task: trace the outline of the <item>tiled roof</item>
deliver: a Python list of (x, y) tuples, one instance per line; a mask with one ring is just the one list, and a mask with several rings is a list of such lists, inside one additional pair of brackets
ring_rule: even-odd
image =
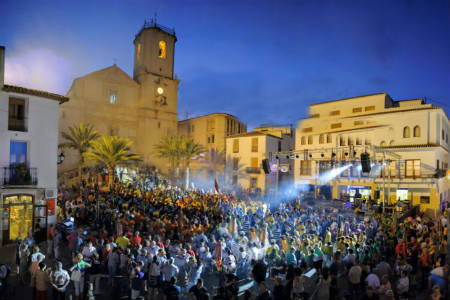
[(48, 92), (40, 90), (31, 89), (17, 86), (9, 85), (4, 85), (3, 87), (3, 91), (7, 92), (11, 92), (23, 94), (32, 95), (50, 99), (55, 100), (60, 102), (60, 104), (69, 101), (69, 98), (65, 96)]

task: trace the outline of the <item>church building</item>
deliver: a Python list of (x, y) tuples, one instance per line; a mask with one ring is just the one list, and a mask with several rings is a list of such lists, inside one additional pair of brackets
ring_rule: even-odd
[[(132, 78), (115, 64), (109, 67), (96, 71), (75, 79), (66, 96), (72, 99), (60, 106), (59, 126), (61, 131), (67, 131), (68, 127), (82, 122), (92, 124), (100, 134), (115, 135), (127, 138), (134, 142), (134, 151), (143, 156), (143, 161), (160, 169), (166, 169), (166, 160), (157, 157), (154, 150), (154, 146), (164, 136), (176, 135), (178, 124), (177, 97), (179, 80), (174, 75), (174, 64), (175, 44), (177, 40), (174, 30), (161, 25), (152, 20), (146, 23), (134, 38), (134, 65)], [(76, 170), (79, 156), (74, 150), (65, 149), (66, 159), (60, 166), (60, 172)]]

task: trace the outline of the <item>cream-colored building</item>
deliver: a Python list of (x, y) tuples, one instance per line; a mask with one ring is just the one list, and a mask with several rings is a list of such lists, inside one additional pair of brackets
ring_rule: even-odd
[[(231, 183), (233, 185), (239, 184), (242, 189), (262, 194), (271, 192), (276, 190), (276, 182), (279, 186), (291, 184), (289, 181), (292, 176), (292, 162), (289, 157), (271, 155), (274, 153), (293, 150), (294, 141), (290, 127), (272, 126), (261, 126), (257, 130), (247, 133), (231, 136), (226, 139), (226, 151), (228, 159), (226, 167), (228, 171)], [(272, 171), (269, 175), (265, 173), (262, 164), (263, 159), (269, 159)], [(283, 169), (277, 173), (275, 169)]]
[(214, 113), (187, 119), (178, 122), (178, 134), (193, 138), (196, 142), (204, 146), (207, 152), (193, 160), (191, 164), (191, 169), (193, 177), (198, 177), (201, 179), (207, 176), (212, 177), (218, 176), (217, 171), (221, 174), (224, 169), (225, 159), (226, 137), (237, 134), (244, 133), (247, 131), (247, 126), (236, 117), (232, 115), (224, 113)]
[[(427, 104), (421, 99), (394, 101), (386, 92), (319, 103), (309, 106), (309, 117), (300, 121), (296, 130), (295, 152), (300, 159), (295, 159), (295, 183), (297, 187), (314, 186), (315, 192), (329, 191), (332, 198), (343, 198), (352, 200), (355, 194), (377, 199), (387, 204), (393, 204), (399, 199), (408, 201), (414, 205), (420, 204), (421, 209), (435, 211), (450, 198), (449, 179), (444, 175), (449, 163), (449, 139), (450, 123), (448, 117), (442, 108)], [(360, 157), (363, 152), (369, 153), (372, 165), (371, 173), (361, 173)], [(342, 167), (341, 172), (335, 173), (337, 167)], [(333, 165), (335, 171), (331, 171)]]
[[(163, 170), (167, 170), (167, 161), (156, 157), (153, 146), (164, 136), (176, 135), (178, 127), (177, 97), (179, 80), (174, 75), (174, 56), (176, 37), (174, 30), (162, 26), (152, 21), (145, 23), (134, 39), (134, 62), (133, 77), (131, 77), (116, 65), (105, 68), (75, 79), (67, 95), (72, 101), (62, 104), (60, 110), (60, 131), (66, 131), (69, 126), (82, 122), (92, 124), (99, 133), (119, 136), (131, 139), (134, 143), (134, 150), (139, 154), (143, 155), (144, 162), (154, 165)], [(58, 171), (75, 170), (79, 157), (75, 151), (66, 150), (66, 159)]]

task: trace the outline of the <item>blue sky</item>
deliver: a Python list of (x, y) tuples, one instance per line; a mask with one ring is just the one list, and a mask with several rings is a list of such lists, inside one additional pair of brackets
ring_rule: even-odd
[(427, 96), (428, 102), (443, 106), (449, 111), (450, 97), (450, 40), (449, 1), (380, 0), (242, 1), (53, 1), (32, 1), (8, 0), (2, 2), (0, 12), (0, 44), (6, 46), (7, 82), (65, 94), (74, 78), (111, 65), (114, 61), (131, 76), (133, 60), (133, 39), (145, 20), (157, 15), (158, 23), (175, 28), (178, 39), (176, 46), (175, 72), (181, 81), (178, 94), (180, 119), (213, 112), (226, 112), (237, 116), (252, 127), (264, 123), (293, 123), (307, 116), (308, 105), (312, 103), (385, 91), (396, 100)]

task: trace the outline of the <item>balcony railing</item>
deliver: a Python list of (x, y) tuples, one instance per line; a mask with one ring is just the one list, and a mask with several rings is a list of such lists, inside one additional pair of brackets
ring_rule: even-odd
[(259, 167), (247, 167), (246, 169), (246, 173), (251, 174), (260, 174), (261, 172), (261, 168)]
[(20, 167), (3, 167), (3, 181), (4, 185), (37, 185), (38, 181), (37, 168)]

